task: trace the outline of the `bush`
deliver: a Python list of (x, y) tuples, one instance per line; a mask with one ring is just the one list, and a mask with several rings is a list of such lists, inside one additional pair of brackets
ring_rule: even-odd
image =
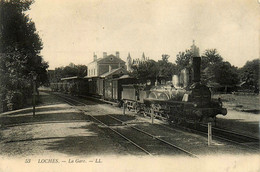
[(7, 110), (9, 111), (18, 109), (23, 107), (24, 104), (23, 103), (24, 97), (23, 99), (23, 94), (19, 91), (8, 91), (7, 95), (6, 96)]

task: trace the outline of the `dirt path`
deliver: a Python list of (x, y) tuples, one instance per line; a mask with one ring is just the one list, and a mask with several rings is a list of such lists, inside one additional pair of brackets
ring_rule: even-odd
[[(102, 152), (104, 154), (127, 154), (128, 152), (111, 138), (107, 137), (105, 132), (96, 125), (91, 122), (88, 117), (79, 110), (69, 105), (62, 102), (58, 99), (46, 93), (41, 93), (42, 103), (36, 107), (36, 117), (32, 118), (32, 112), (31, 108), (28, 108), (11, 112), (4, 113), (0, 115), (1, 133), (0, 137), (1, 137), (0, 145), (1, 155), (6, 156), (21, 157), (38, 155), (59, 156), (89, 156), (98, 154)], [(98, 108), (102, 109), (100, 105), (91, 105), (86, 110), (93, 114), (102, 112), (106, 113), (109, 108), (105, 108), (106, 110), (95, 111)]]

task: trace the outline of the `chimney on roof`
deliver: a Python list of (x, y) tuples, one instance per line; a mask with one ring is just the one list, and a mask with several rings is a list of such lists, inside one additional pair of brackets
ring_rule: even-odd
[(106, 58), (107, 56), (107, 52), (103, 52), (103, 58)]
[(117, 50), (116, 53), (116, 57), (119, 58), (121, 58), (119, 56), (119, 52)]
[(97, 56), (94, 51), (93, 56), (93, 60), (96, 61), (97, 60)]

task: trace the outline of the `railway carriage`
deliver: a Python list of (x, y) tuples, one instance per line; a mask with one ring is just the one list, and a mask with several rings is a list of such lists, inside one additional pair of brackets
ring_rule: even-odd
[(90, 78), (84, 78), (87, 79), (87, 89), (88, 87), (87, 92), (87, 94), (93, 96), (97, 96), (98, 94), (98, 82), (96, 82), (100, 79), (97, 77), (94, 77)]
[(119, 104), (122, 103), (122, 97), (123, 85), (128, 84), (136, 83), (138, 81), (134, 78), (128, 76), (128, 75), (124, 75), (118, 78), (107, 79), (105, 80), (104, 95), (104, 99), (119, 103)]
[(85, 93), (87, 90), (88, 89), (86, 84), (86, 80), (83, 78), (76, 76), (73, 77), (61, 78), (61, 82), (62, 86), (59, 86), (62, 88), (63, 92), (68, 94), (77, 95), (85, 94)]

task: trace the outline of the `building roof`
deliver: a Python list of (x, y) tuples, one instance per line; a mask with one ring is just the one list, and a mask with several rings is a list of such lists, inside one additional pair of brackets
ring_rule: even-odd
[(111, 54), (111, 55), (106, 56), (108, 57), (103, 58), (99, 58), (95, 61), (92, 61), (92, 62), (87, 65), (89, 65), (95, 62), (100, 63), (98, 64), (103, 63), (125, 63), (125, 61), (124, 61), (120, 58), (116, 57), (116, 56)]
[(86, 79), (95, 78), (100, 78), (100, 76), (85, 76), (84, 78)]
[(105, 78), (109, 76), (111, 76), (118, 73), (122, 72), (123, 74), (127, 72), (126, 71), (124, 68), (120, 67), (121, 68), (113, 69), (109, 72), (103, 74), (99, 77)]

